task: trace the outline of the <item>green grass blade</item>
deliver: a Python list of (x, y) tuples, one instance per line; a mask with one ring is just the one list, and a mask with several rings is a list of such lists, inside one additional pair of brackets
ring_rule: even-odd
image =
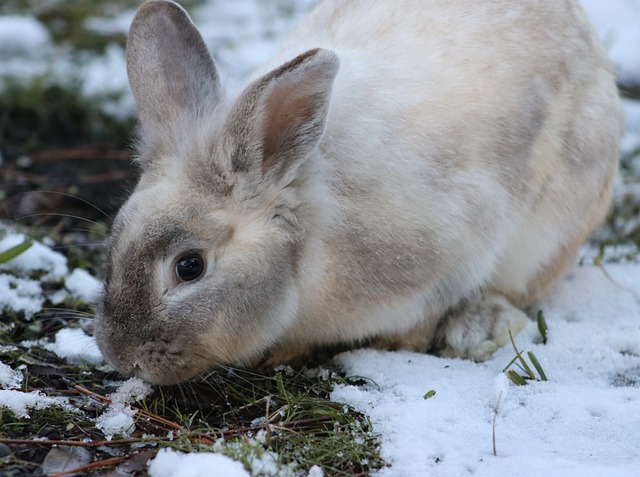
[(509, 368), (513, 365), (518, 358), (517, 354), (503, 369), (502, 372), (505, 373), (506, 373)]
[(432, 389), (433, 390), (430, 390), (426, 393), (425, 393), (423, 397), (425, 400), (433, 397), (436, 395), (436, 391)]
[(510, 329), (508, 329), (509, 334), (512, 345), (516, 353), (516, 357), (517, 357), (521, 364), (523, 369), (530, 379), (535, 380), (536, 376), (531, 369), (523, 357), (521, 353), (517, 348)]
[(292, 394), (286, 389), (284, 383), (283, 376), (281, 372), (277, 372), (275, 376), (276, 385), (283, 398), (290, 404), (293, 398)]
[(530, 351), (527, 352), (529, 359), (540, 376), (541, 380), (546, 381), (548, 380), (546, 375), (535, 355)]
[(33, 245), (33, 241), (29, 240), (25, 240), (24, 242), (9, 249), (1, 253), (0, 254), (0, 264), (3, 264), (15, 258), (27, 250)]
[(528, 384), (526, 380), (521, 376), (513, 370), (509, 370), (507, 374), (508, 378), (516, 385), (520, 386)]
[(542, 311), (543, 310), (539, 310), (537, 314), (537, 319), (536, 317), (537, 325), (538, 329), (542, 337), (542, 340), (543, 344), (547, 344), (547, 337), (548, 329), (544, 315)]

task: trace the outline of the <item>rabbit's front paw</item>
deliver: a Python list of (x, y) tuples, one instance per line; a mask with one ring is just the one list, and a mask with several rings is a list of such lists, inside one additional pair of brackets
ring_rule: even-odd
[(521, 310), (512, 305), (505, 297), (494, 293), (486, 293), (465, 301), (450, 311), (441, 323), (436, 333), (434, 350), (438, 354), (445, 357), (455, 357), (468, 358), (478, 361), (486, 360), (499, 348), (510, 342), (509, 331), (514, 335), (521, 331), (528, 321), (527, 315)]

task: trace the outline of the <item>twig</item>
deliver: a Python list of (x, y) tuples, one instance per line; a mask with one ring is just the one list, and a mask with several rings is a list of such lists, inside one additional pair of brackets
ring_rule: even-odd
[(55, 446), (68, 446), (92, 448), (96, 447), (118, 445), (148, 442), (152, 443), (162, 441), (162, 442), (171, 440), (167, 437), (158, 437), (148, 438), (137, 438), (119, 439), (95, 441), (54, 440), (8, 439), (0, 439), (0, 443), (10, 445), (32, 445)]
[(636, 302), (640, 304), (640, 295), (630, 288), (626, 287), (613, 278), (609, 273), (602, 262), (602, 257), (597, 257), (594, 261), (594, 265), (599, 268), (608, 280), (615, 286), (621, 290), (626, 292), (632, 295)]
[[(169, 427), (170, 429), (182, 432), (186, 432), (185, 428), (174, 422), (148, 412), (136, 406), (130, 406), (141, 416), (153, 422)], [(72, 387), (82, 394), (86, 395), (104, 404), (111, 404), (112, 400), (106, 397), (85, 388), (79, 385), (73, 385)]]
[(497, 418), (499, 410), (499, 406), (501, 398), (503, 394), (503, 391), (501, 391), (498, 396), (496, 404), (494, 411), (493, 423), (492, 428), (492, 433), (493, 455), (497, 457), (496, 436), (496, 432)]
[(129, 457), (114, 457), (98, 461), (75, 468), (54, 473), (47, 474), (48, 477), (60, 477), (66, 475), (82, 472), (101, 467), (113, 466), (123, 462), (129, 459)]

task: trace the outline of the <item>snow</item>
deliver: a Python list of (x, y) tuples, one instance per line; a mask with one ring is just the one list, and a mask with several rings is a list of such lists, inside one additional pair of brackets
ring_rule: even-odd
[(19, 312), (23, 312), (29, 318), (41, 310), (45, 300), (42, 294), (42, 288), (39, 282), (34, 280), (15, 277), (7, 274), (0, 274), (0, 309), (10, 309)]
[(276, 2), (258, 2), (254, 0), (237, 0), (233, 2), (223, 2), (209, 1), (193, 10), (193, 19), (217, 62), (226, 87), (234, 90), (246, 76), (269, 58), (276, 50), (280, 42), (293, 27), (298, 19), (313, 7), (317, 0), (283, 0)]
[(137, 411), (130, 406), (131, 403), (142, 399), (151, 393), (151, 387), (138, 378), (131, 378), (121, 384), (116, 392), (108, 396), (112, 401), (105, 412), (96, 419), (96, 427), (101, 429), (107, 439), (110, 440), (117, 435), (128, 436), (135, 430), (135, 425), (134, 418)]
[[(0, 265), (0, 270), (8, 270), (16, 274), (23, 276), (28, 276), (31, 272), (40, 271), (46, 272), (42, 280), (46, 281), (62, 279), (68, 272), (66, 257), (60, 253), (54, 251), (41, 243), (34, 241), (32, 246), (24, 252), (7, 263)], [(26, 240), (25, 235), (20, 233), (7, 233), (0, 241), (0, 251), (4, 251), (22, 243)]]
[(310, 468), (309, 472), (308, 477), (323, 477), (324, 473), (320, 467), (316, 465), (315, 465)]
[(67, 400), (63, 398), (55, 398), (47, 396), (38, 391), (29, 392), (25, 392), (14, 390), (4, 390), (0, 389), (0, 408), (5, 408), (10, 410), (18, 417), (25, 418), (29, 418), (28, 409), (44, 409), (51, 406), (60, 406), (67, 407)]
[[(66, 47), (55, 46), (51, 42), (47, 29), (33, 17), (13, 15), (0, 16), (0, 89), (3, 75), (12, 76), (23, 81), (45, 75), (49, 82), (64, 84), (79, 80), (82, 92), (89, 97), (115, 93), (121, 97), (103, 104), (105, 111), (118, 119), (135, 114), (134, 102), (129, 90), (126, 72), (124, 48), (115, 43), (107, 45), (105, 53), (100, 55), (78, 55)], [(259, 2), (255, 0), (235, 0), (234, 2), (208, 1), (191, 9), (192, 16), (214, 56), (220, 65), (223, 79), (229, 88), (234, 89), (248, 73), (263, 62), (274, 52), (282, 37), (290, 30), (297, 19), (312, 7), (316, 0), (280, 0), (276, 2)], [(136, 10), (119, 11), (113, 18), (89, 18), (84, 22), (88, 30), (104, 34), (126, 33)]]
[(120, 403), (114, 403), (108, 407), (106, 411), (96, 419), (96, 427), (102, 431), (107, 440), (111, 440), (115, 436), (121, 436), (128, 437), (135, 429), (134, 417), (137, 411), (126, 404)]
[(47, 28), (33, 17), (27, 16), (9, 15), (0, 17), (0, 75), (11, 75), (17, 79), (25, 79), (40, 75), (47, 71), (48, 64), (48, 56), (51, 55), (53, 49), (50, 40), (50, 36)]
[[(349, 404), (371, 417), (374, 432), (380, 434), (382, 456), (391, 465), (380, 470), (378, 476), (521, 476), (554, 475), (587, 477), (640, 475), (640, 264), (605, 265), (609, 276), (594, 265), (576, 268), (542, 305), (550, 329), (548, 344), (542, 344), (533, 323), (515, 338), (520, 349), (534, 351), (550, 381), (514, 386), (501, 371), (514, 355), (513, 348), (505, 347), (483, 364), (412, 353), (360, 350), (342, 354), (335, 359), (349, 374), (369, 377), (373, 383), (363, 386), (340, 386), (331, 394), (334, 400)], [(47, 73), (49, 81), (67, 82), (73, 70), (82, 81), (82, 91), (89, 96), (115, 92), (123, 94), (120, 100), (107, 104), (106, 110), (118, 118), (135, 112), (127, 83), (123, 48), (115, 44), (107, 46), (105, 54), (76, 60), (54, 46), (45, 27), (31, 16), (0, 16), (0, 76), (9, 75), (22, 81)], [(239, 0), (233, 2), (207, 1), (192, 10), (193, 18), (215, 57), (227, 86), (236, 87), (244, 76), (268, 58), (299, 16), (309, 9), (314, 0), (266, 2)], [(100, 284), (82, 269), (69, 272), (65, 257), (36, 241), (31, 249), (0, 268), (0, 306), (22, 311), (29, 317), (39, 312), (46, 301), (40, 283), (31, 278), (32, 272), (45, 272), (44, 280), (64, 282), (66, 288), (47, 300), (62, 300), (66, 293), (88, 302), (95, 301)], [(640, 0), (580, 0), (609, 52), (624, 83), (640, 85)], [(230, 477), (250, 475), (241, 464), (219, 453), (183, 454), (163, 448), (148, 467), (152, 477), (211, 475), (211, 469)], [(109, 437), (133, 431), (135, 411), (128, 405), (149, 391), (142, 382), (126, 381), (95, 424)], [(102, 363), (95, 340), (76, 328), (57, 332), (56, 341), (45, 346), (71, 362)], [(11, 409), (18, 417), (28, 417), (28, 409), (65, 403), (36, 392), (29, 393), (0, 389), (0, 406)], [(626, 154), (640, 147), (640, 102), (625, 101), (626, 133), (621, 146)], [(86, 25), (97, 32), (125, 32), (133, 15), (133, 10), (118, 13), (112, 20), (89, 18)], [(0, 387), (20, 387), (21, 374), (0, 362)], [(0, 241), (0, 252), (23, 241), (24, 235), (8, 231)], [(272, 454), (252, 459), (254, 471), (262, 463), (268, 468)], [(314, 465), (309, 471), (309, 477), (320, 477), (323, 471)], [(497, 455), (493, 455), (494, 416)], [(428, 399), (423, 398), (430, 389), (436, 393)]]
[(17, 388), (21, 386), (23, 378), (21, 372), (14, 370), (9, 366), (5, 364), (0, 361), (0, 387), (5, 389), (10, 388)]
[(65, 328), (60, 330), (56, 333), (54, 342), (40, 343), (43, 347), (53, 352), (71, 364), (83, 364), (98, 365), (103, 362), (103, 358), (98, 348), (94, 337), (86, 335), (81, 329), (75, 328)]
[[(47, 301), (53, 304), (59, 304), (70, 294), (74, 297), (89, 304), (97, 300), (101, 287), (101, 283), (84, 270), (78, 269), (69, 272), (66, 256), (53, 250), (43, 243), (33, 240), (30, 248), (6, 263), (0, 264), (0, 310), (9, 309), (19, 312), (23, 312), (28, 320), (40, 312)], [(24, 234), (15, 232), (4, 224), (0, 223), (0, 253), (22, 243), (27, 239)], [(47, 296), (43, 293), (42, 282), (53, 284), (60, 282), (64, 282), (66, 289), (61, 289)], [(35, 274), (42, 274), (37, 281), (31, 277)], [(84, 346), (86, 342), (82, 341), (78, 346)]]
[[(500, 373), (515, 355), (511, 347), (502, 348), (488, 361), (480, 364), (457, 359), (444, 359), (416, 353), (361, 350), (341, 354), (336, 360), (348, 374), (368, 377), (375, 382), (365, 387), (341, 386), (333, 392), (331, 399), (349, 404), (370, 417), (375, 431), (382, 435), (381, 454), (391, 466), (380, 471), (379, 476), (450, 476), (466, 474), (480, 476), (517, 474), (521, 476), (560, 475), (600, 476), (604, 475), (637, 476), (640, 459), (640, 293), (640, 265), (606, 265), (610, 278), (598, 267), (588, 266), (576, 268), (541, 306), (550, 329), (548, 344), (542, 344), (536, 326), (533, 322), (515, 339), (520, 349), (534, 352), (549, 379), (524, 386), (514, 386)], [(496, 425), (496, 457), (492, 450), (492, 426), (499, 395)], [(437, 392), (431, 399), (424, 399), (424, 394), (432, 389)]]
[(47, 47), (50, 41), (50, 36), (47, 28), (32, 16), (9, 15), (0, 17), (0, 54), (18, 53), (29, 56), (36, 53), (39, 49)]
[(80, 269), (76, 269), (65, 278), (65, 288), (75, 297), (87, 303), (93, 303), (97, 300), (102, 287), (102, 283), (84, 270)]
[(115, 403), (131, 403), (143, 399), (152, 392), (151, 386), (139, 378), (133, 377), (122, 383), (116, 392), (110, 395), (109, 398)]
[(250, 477), (250, 474), (246, 471), (241, 463), (233, 460), (221, 454), (213, 453), (206, 453), (186, 454), (180, 453), (171, 449), (166, 448), (160, 450), (149, 466), (148, 472), (151, 477), (208, 477), (212, 475), (212, 472), (215, 468), (215, 474), (227, 477)]
[[(630, 154), (640, 146), (640, 101), (624, 101), (623, 104), (626, 122), (625, 129), (625, 134), (621, 144), (622, 154)], [(640, 51), (640, 42), (638, 48)]]
[[(212, 468), (216, 470), (216, 475), (222, 475), (232, 477), (246, 477), (250, 476), (271, 477), (291, 477), (302, 474), (299, 468), (295, 471), (292, 467), (279, 467), (277, 454), (270, 452), (264, 452), (258, 455), (257, 451), (243, 456), (243, 460), (252, 472), (248, 472), (241, 463), (219, 452), (196, 453), (186, 454), (163, 448), (149, 466), (149, 474), (154, 477), (210, 476)], [(314, 465), (309, 470), (307, 477), (323, 477), (324, 473), (320, 467)], [(224, 439), (219, 439), (213, 447), (221, 450), (226, 447)], [(248, 438), (244, 445), (255, 445), (260, 439), (260, 435), (255, 438)], [(227, 450), (233, 452), (236, 442), (230, 442)], [(255, 448), (260, 448), (259, 443)]]
[(104, 54), (100, 56), (86, 55), (81, 60), (79, 65), (74, 65), (73, 69), (82, 80), (82, 91), (88, 97), (101, 95), (110, 92), (119, 93), (121, 98), (105, 103), (105, 112), (117, 118), (125, 118), (136, 114), (133, 99), (129, 92), (128, 79), (126, 75), (125, 51), (121, 46), (114, 43), (107, 45)]

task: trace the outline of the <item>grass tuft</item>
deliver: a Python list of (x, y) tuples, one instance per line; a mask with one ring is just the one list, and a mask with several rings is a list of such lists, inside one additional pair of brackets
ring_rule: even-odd
[[(527, 356), (532, 365), (530, 365), (517, 347), (510, 329), (508, 330), (511, 343), (516, 354), (515, 356), (505, 367), (502, 372), (506, 373), (510, 381), (519, 386), (527, 385), (529, 381), (547, 381), (548, 379), (541, 365), (535, 355), (530, 351), (527, 352)], [(543, 318), (537, 322), (540, 330), (540, 323), (545, 321), (542, 312), (538, 312), (538, 318)], [(520, 374), (513, 369), (508, 369), (515, 364), (520, 369)], [(544, 340), (546, 338), (546, 322), (543, 327), (545, 331), (542, 335)], [(532, 366), (538, 373), (538, 375), (533, 371)]]

